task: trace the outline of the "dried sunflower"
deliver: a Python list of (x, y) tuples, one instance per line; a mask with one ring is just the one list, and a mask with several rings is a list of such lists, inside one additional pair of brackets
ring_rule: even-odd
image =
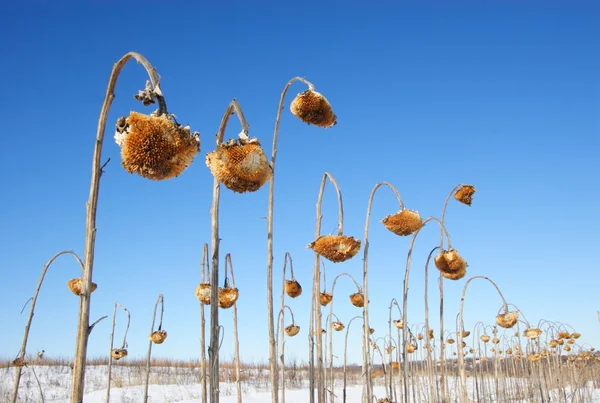
[(471, 206), (472, 202), (472, 196), (476, 191), (475, 187), (471, 185), (463, 185), (462, 187), (455, 192), (454, 197), (456, 200), (460, 202), (469, 206)]
[(302, 291), (302, 288), (299, 282), (294, 279), (290, 280), (286, 280), (285, 287), (285, 291), (288, 296), (292, 298), (295, 298), (301, 295)]
[(310, 124), (321, 127), (328, 128), (336, 124), (337, 117), (333, 112), (330, 104), (326, 98), (321, 94), (313, 90), (309, 89), (297, 95), (291, 103), (290, 109), (293, 114), (304, 122)]
[(162, 344), (167, 337), (167, 332), (164, 330), (160, 330), (153, 332), (149, 337), (150, 340), (156, 344)]
[[(76, 295), (80, 296), (82, 295), (83, 287), (83, 279), (81, 278), (76, 278), (69, 280), (67, 284), (69, 289)], [(97, 289), (97, 284), (93, 282), (91, 283), (90, 294), (93, 292)]]
[(421, 229), (423, 225), (423, 220), (417, 211), (402, 209), (401, 211), (395, 214), (386, 216), (381, 221), (388, 230), (399, 236), (407, 236)]
[(340, 235), (335, 236), (333, 235), (329, 235), (325, 236), (321, 236), (307, 246), (320, 255), (333, 262), (343, 262), (355, 256), (360, 249), (361, 241), (354, 238), (355, 237)]

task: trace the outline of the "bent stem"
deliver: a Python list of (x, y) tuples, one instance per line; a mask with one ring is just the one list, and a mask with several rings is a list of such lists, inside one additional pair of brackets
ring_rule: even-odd
[[(153, 341), (150, 338), (147, 354), (146, 367), (145, 380), (143, 402), (148, 403), (148, 394), (149, 382), (151, 359), (151, 353)], [(156, 313), (159, 302), (161, 305), (160, 319), (159, 322), (158, 331), (162, 330), (163, 317), (164, 313), (164, 299), (163, 294), (159, 294), (159, 295), (155, 304), (153, 313), (153, 317), (151, 325), (150, 335), (154, 334), (154, 328), (156, 317)]]
[(433, 370), (433, 362), (431, 354), (432, 354), (431, 341), (429, 338), (429, 333), (430, 329), (429, 324), (429, 318), (428, 295), (428, 270), (430, 261), (433, 254), (439, 247), (437, 246), (432, 249), (428, 255), (425, 265), (424, 296), (425, 318), (425, 327), (427, 350), (427, 359), (428, 371), (430, 394), (430, 400), (434, 397), (436, 388), (434, 387)]
[(84, 266), (82, 280), (82, 292), (80, 298), (80, 304), (73, 372), (71, 403), (81, 403), (83, 399), (85, 378), (85, 372), (87, 349), (90, 332), (89, 320), (90, 314), (91, 289), (94, 258), (96, 231), (96, 218), (100, 180), (102, 173), (101, 155), (107, 119), (112, 102), (115, 96), (114, 92), (118, 78), (122, 69), (129, 60), (134, 59), (143, 65), (149, 76), (152, 84), (152, 91), (158, 100), (161, 112), (166, 112), (166, 105), (160, 89), (160, 83), (158, 75), (155, 69), (144, 56), (136, 52), (129, 52), (114, 64), (109, 80), (99, 119), (93, 156), (91, 180), (89, 198), (86, 204), (86, 228), (84, 258)]
[[(288, 261), (289, 261), (291, 276), (291, 280), (295, 281), (293, 269), (293, 264), (291, 256), (289, 252), (286, 252), (284, 258), (284, 263), (282, 271), (282, 285), (281, 298), (280, 319), (277, 326), (281, 328), (281, 332), (278, 330), (275, 337), (281, 337), (279, 357), (281, 362), (280, 376), (281, 380), (281, 402), (285, 403), (285, 373), (284, 350), (284, 317), (283, 313), (285, 306), (285, 296), (286, 274), (286, 270)], [(292, 315), (292, 321), (293, 319), (293, 313)], [(291, 314), (291, 308), (290, 311)]]
[[(82, 270), (84, 272), (84, 264), (75, 252), (69, 250), (67, 251), (62, 251), (56, 254), (44, 265), (33, 296), (31, 300), (31, 305), (23, 336), (21, 347), (17, 356), (15, 359), (23, 361), (26, 353), (26, 349), (31, 325), (38, 296), (47, 271), (56, 258), (65, 254), (69, 254), (74, 257)], [(12, 396), (11, 403), (16, 403), (17, 399), (19, 386), (22, 373), (22, 366), (18, 365), (16, 368), (15, 382)]]
[[(321, 306), (319, 301), (320, 289), (320, 255), (315, 252), (315, 260), (313, 278), (314, 323), (315, 325), (314, 330), (315, 335), (310, 334), (312, 338), (316, 336), (317, 374), (316, 378), (317, 384), (317, 398), (319, 403), (325, 402), (325, 391), (323, 367), (322, 328), (322, 322)], [(326, 181), (328, 179), (336, 190), (338, 203), (338, 228), (337, 235), (343, 235), (343, 203), (340, 189), (334, 177), (330, 174), (325, 172), (322, 178), (320, 189), (316, 206), (316, 219), (315, 240), (320, 236), (321, 230), (322, 212), (321, 214), (322, 202)], [(314, 360), (314, 355), (312, 349), (309, 359)], [(311, 389), (311, 396), (314, 394)]]
[[(211, 306), (210, 310), (211, 316), (211, 324), (209, 354), (210, 399), (211, 403), (219, 403), (219, 331), (218, 304), (219, 264), (219, 213), (220, 191), (220, 181), (214, 176), (213, 183), (213, 196), (211, 208), (211, 257)], [(240, 106), (236, 99), (233, 99), (228, 106), (222, 118), (216, 137), (216, 145), (217, 147), (222, 143), (226, 127), (229, 119), (233, 113), (237, 114), (239, 120), (244, 134), (247, 135), (249, 127), (246, 121)]]
[[(307, 85), (309, 89), (314, 90), (314, 85), (301, 77), (293, 77), (285, 86), (281, 94), (275, 124), (270, 165), (272, 169), (272, 173), (269, 184), (267, 231), (267, 307), (268, 322), (269, 342), (269, 353), (271, 389), (271, 398), (273, 403), (278, 403), (278, 382), (277, 357), (274, 319), (273, 296), (273, 230), (274, 196), (275, 171), (277, 151), (277, 142), (281, 117), (284, 106), (285, 97), (289, 88), (295, 81), (299, 81)], [(314, 403), (314, 394), (311, 386), (310, 403)]]
[[(238, 304), (234, 303), (232, 308), (233, 328), (235, 363), (235, 367), (236, 381), (235, 379), (237, 394), (237, 402), (242, 403), (242, 397), (240, 369), (240, 356), (239, 347), (238, 328), (237, 309), (237, 305)], [(225, 278), (227, 283), (227, 266), (229, 266), (229, 270), (231, 279), (231, 287), (235, 289), (235, 284), (233, 266), (231, 260), (231, 255), (229, 252), (225, 257)]]
[(112, 364), (113, 360), (112, 353), (114, 346), (114, 335), (117, 307), (119, 307), (124, 310), (127, 314), (127, 325), (125, 330), (123, 343), (121, 348), (125, 349), (127, 345), (126, 340), (127, 334), (130, 324), (130, 312), (123, 306), (117, 302), (115, 302), (112, 321), (111, 338), (109, 354), (108, 370), (107, 381), (107, 390), (106, 401), (110, 402), (111, 377), (112, 369)]
[(464, 303), (467, 289), (471, 281), (475, 279), (484, 279), (491, 283), (495, 288), (502, 300), (505, 311), (508, 312), (508, 305), (502, 293), (496, 283), (486, 276), (475, 276), (467, 280), (463, 288), (461, 298), (460, 309), (458, 317), (457, 332), (457, 348), (459, 363), (459, 368), (461, 387), (461, 402), (468, 402), (468, 394), (466, 382), (466, 374), (464, 362), (464, 350), (462, 346), (463, 339), (462, 332), (464, 331), (463, 316)]
[(404, 393), (404, 403), (408, 403), (410, 398), (408, 388), (408, 356), (407, 351), (408, 329), (407, 311), (408, 295), (408, 285), (412, 256), (412, 252), (415, 241), (418, 235), (428, 222), (433, 221), (437, 223), (443, 231), (446, 237), (449, 249), (451, 246), (450, 236), (439, 219), (432, 217), (430, 217), (423, 221), (423, 226), (413, 234), (409, 247), (406, 263), (405, 276), (403, 286), (403, 306), (402, 310), (403, 318), (403, 325), (402, 356), (403, 360), (402, 365)]
[(380, 182), (375, 185), (370, 194), (367, 210), (364, 233), (363, 248), (363, 290), (365, 302), (363, 308), (363, 317), (364, 321), (363, 334), (363, 346), (364, 350), (363, 363), (363, 373), (365, 377), (364, 382), (366, 386), (367, 399), (369, 402), (373, 400), (372, 380), (370, 370), (370, 332), (370, 327), (368, 317), (368, 308), (369, 304), (368, 291), (368, 271), (369, 227), (372, 205), (375, 193), (382, 186), (388, 186), (392, 191), (396, 197), (399, 203), (400, 211), (405, 207), (399, 193), (393, 185), (387, 182)]
[[(204, 303), (200, 302), (200, 335), (201, 353), (200, 357), (201, 361), (201, 387), (202, 403), (207, 403), (207, 379), (206, 356), (205, 324), (205, 314)], [(209, 276), (210, 278), (210, 270), (208, 258), (208, 245), (206, 242), (203, 246), (203, 252), (201, 264), (201, 283), (204, 283)]]
[(344, 346), (343, 369), (343, 403), (346, 403), (347, 395), (347, 349), (349, 332), (351, 327), (352, 322), (356, 319), (363, 319), (363, 316), (354, 316), (349, 322), (346, 329), (345, 339)]

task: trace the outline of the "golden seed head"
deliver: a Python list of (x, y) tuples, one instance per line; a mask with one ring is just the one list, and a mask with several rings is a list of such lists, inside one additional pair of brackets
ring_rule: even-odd
[(388, 230), (399, 236), (406, 236), (412, 234), (422, 228), (423, 224), (423, 220), (417, 211), (404, 209), (395, 214), (386, 216), (381, 221)]
[(542, 357), (541, 356), (539, 353), (534, 353), (536, 354), (531, 354), (527, 356), (527, 359), (531, 362), (536, 362), (540, 361)]
[(337, 236), (331, 235), (321, 236), (307, 246), (320, 255), (333, 262), (343, 262), (355, 256), (360, 249), (361, 241), (354, 238), (355, 237), (340, 235)]
[(403, 327), (403, 321), (402, 319), (398, 319), (393, 321), (394, 325), (399, 329), (402, 329)]
[(385, 353), (389, 353), (388, 354), (392, 352), (395, 348), (396, 347), (392, 345), (390, 346), (389, 346), (384, 349)]
[(472, 196), (476, 191), (475, 187), (471, 185), (463, 185), (462, 187), (455, 192), (454, 196), (456, 200), (460, 202), (469, 206), (471, 206), (472, 202)]
[(302, 288), (299, 282), (294, 279), (290, 280), (286, 280), (285, 289), (286, 294), (291, 298), (295, 298), (301, 295), (302, 293)]
[(150, 340), (156, 344), (162, 344), (167, 337), (167, 332), (164, 330), (160, 330), (153, 332), (149, 337)]
[(214, 176), (230, 190), (240, 193), (257, 191), (261, 187), (272, 177), (272, 169), (262, 148), (258, 140), (254, 139), (247, 140), (237, 139), (225, 143), (221, 143), (214, 151), (209, 152), (206, 156), (206, 164), (209, 168)]
[(573, 345), (571, 344), (575, 344), (575, 340), (573, 339), (569, 339), (568, 338), (567, 343)]
[(450, 280), (454, 280), (454, 281), (462, 279), (466, 274), (466, 269), (462, 270), (456, 271), (442, 271), (440, 272), (441, 276)]
[(556, 348), (558, 345), (558, 344), (557, 340), (554, 340), (554, 339), (549, 342), (549, 346), (552, 348)]
[(462, 331), (462, 337), (464, 338), (468, 337), (471, 333), (470, 331)]
[(332, 323), (333, 329), (336, 331), (342, 331), (345, 327), (346, 326), (342, 323), (338, 321)]
[(541, 335), (542, 331), (540, 329), (536, 328), (529, 328), (525, 330), (524, 331), (523, 335), (527, 338), (533, 340), (537, 338)]
[(419, 333), (417, 336), (418, 341), (419, 340), (423, 340), (424, 337), (423, 334)]
[(350, 297), (349, 297), (352, 304), (353, 305), (356, 307), (363, 307), (364, 305), (364, 296), (362, 293), (358, 292), (350, 295)]
[(465, 270), (466, 272), (467, 263), (460, 255), (455, 249), (451, 248), (448, 251), (444, 250), (439, 253), (434, 259), (435, 266), (442, 272), (459, 272)]
[(564, 339), (560, 338), (561, 339), (557, 339), (557, 343), (562, 346), (563, 344), (564, 346)]
[(155, 116), (131, 112), (129, 117), (119, 119), (117, 126), (116, 141), (121, 147), (122, 166), (130, 173), (136, 173), (148, 179), (157, 180), (169, 179), (178, 176), (189, 166), (200, 149), (199, 133), (191, 133), (189, 127), (183, 127), (175, 122), (173, 117), (165, 115)]
[[(83, 279), (81, 278), (76, 278), (69, 280), (67, 284), (69, 289), (76, 295), (80, 296), (82, 295), (83, 285)], [(97, 284), (93, 282), (92, 281), (91, 286), (90, 293), (94, 292), (97, 288)]]
[(456, 343), (455, 342), (455, 340), (451, 338), (450, 338), (446, 340), (446, 343), (451, 345), (452, 344)]
[(518, 312), (514, 311), (516, 312), (505, 312), (507, 313), (497, 315), (496, 319), (496, 323), (500, 326), (506, 328), (511, 328), (517, 323), (518, 319)]
[(219, 287), (218, 292), (218, 301), (219, 307), (224, 309), (231, 308), (235, 303), (239, 297), (239, 292), (237, 288), (225, 287)]
[(558, 333), (558, 337), (559, 339), (568, 338), (570, 337), (570, 334), (571, 333), (562, 331)]
[(412, 353), (418, 349), (417, 345), (412, 343), (408, 343), (406, 346), (406, 349), (408, 353)]
[(326, 306), (332, 301), (333, 297), (334, 296), (330, 293), (325, 292), (321, 292), (319, 298), (321, 307), (322, 306)]
[(304, 122), (310, 124), (321, 127), (328, 128), (336, 124), (337, 117), (333, 112), (331, 106), (326, 98), (321, 94), (313, 90), (309, 89), (297, 95), (291, 104), (290, 109), (293, 114)]
[(480, 338), (481, 341), (485, 343), (489, 342), (490, 340), (490, 336), (486, 335), (482, 335)]
[(111, 350), (111, 355), (113, 359), (118, 360), (127, 356), (128, 354), (128, 353), (127, 349), (121, 348), (123, 349), (115, 349)]
[(211, 284), (208, 282), (204, 282), (206, 283), (202, 283), (196, 288), (195, 293), (196, 296), (202, 304), (209, 305), (210, 305), (211, 291)]
[(563, 349), (568, 352), (571, 351), (571, 347), (568, 345), (563, 348)]
[(300, 327), (296, 325), (293, 324), (288, 326), (284, 328), (286, 335), (292, 337), (298, 334), (300, 330)]
[(581, 335), (580, 333), (575, 332), (571, 334), (571, 337), (574, 339), (578, 339)]

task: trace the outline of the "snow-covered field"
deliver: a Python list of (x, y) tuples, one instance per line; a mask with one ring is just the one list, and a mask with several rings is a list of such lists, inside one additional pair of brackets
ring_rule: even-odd
[[(194, 368), (156, 367), (151, 370), (149, 392), (149, 401), (157, 403), (184, 402), (188, 403), (201, 402), (201, 386), (199, 382), (199, 370)], [(40, 389), (42, 390), (45, 402), (68, 403), (70, 394), (71, 370), (69, 366), (29, 366), (24, 368), (19, 393), (19, 402), (41, 402)], [(110, 401), (116, 403), (134, 403), (143, 401), (145, 368), (136, 366), (117, 366), (112, 369)], [(107, 368), (104, 364), (87, 367), (84, 403), (105, 403), (107, 396)], [(250, 369), (241, 385), (243, 401), (247, 403), (269, 402), (271, 398), (266, 374)], [(559, 396), (555, 392), (550, 401), (569, 402), (600, 402), (600, 389), (592, 389), (591, 383), (588, 388), (574, 393), (567, 391)], [(10, 402), (14, 382), (15, 368), (1, 368), (0, 373), (0, 402)], [(308, 401), (308, 384), (306, 380), (294, 382), (292, 386), (286, 389), (285, 399), (286, 403), (303, 403)], [(227, 381), (220, 384), (220, 401), (224, 403), (237, 403), (237, 388), (234, 382)], [(420, 396), (428, 387), (426, 378), (413, 378), (410, 383), (417, 386), (411, 390), (411, 401), (428, 402), (427, 396)], [(347, 388), (347, 402), (361, 402), (362, 386), (352, 385)], [(488, 391), (479, 391), (480, 401), (504, 401), (492, 398), (494, 380), (490, 378)], [(377, 398), (383, 398), (386, 394), (382, 379), (377, 379), (374, 393)], [(449, 390), (453, 401), (457, 401), (458, 386), (456, 378), (449, 381)], [(336, 382), (335, 392), (335, 400), (342, 402), (342, 382)], [(542, 401), (537, 394), (521, 400), (510, 400), (514, 402), (523, 402)], [(474, 396), (474, 386), (469, 378), (470, 397)]]

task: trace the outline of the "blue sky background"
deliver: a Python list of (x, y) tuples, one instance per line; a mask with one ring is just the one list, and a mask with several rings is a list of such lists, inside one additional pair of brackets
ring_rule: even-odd
[[(166, 342), (153, 350), (156, 356), (187, 359), (199, 357), (199, 305), (194, 295), (204, 241), (209, 243), (212, 176), (204, 163), (225, 107), (236, 96), (251, 126), (251, 135), (261, 139), (269, 157), (279, 95), (287, 81), (294, 76), (306, 77), (329, 99), (338, 117), (338, 126), (325, 130), (304, 124), (289, 113), (289, 103), (305, 86), (296, 82), (288, 94), (280, 131), (275, 202), (275, 287), (278, 306), (284, 252), (292, 254), (296, 277), (306, 289), (302, 297), (287, 301), (303, 331), (285, 344), (288, 356), (306, 361), (310, 287), (314, 256), (305, 246), (314, 239), (315, 204), (322, 175), (327, 170), (337, 179), (344, 197), (345, 233), (362, 239), (369, 193), (377, 181), (390, 181), (400, 191), (408, 208), (417, 209), (424, 217), (440, 215), (445, 196), (458, 183), (473, 183), (478, 189), (472, 208), (451, 201), (446, 220), (455, 247), (469, 262), (468, 276), (485, 274), (496, 281), (509, 302), (516, 304), (533, 324), (542, 319), (567, 323), (581, 333), (580, 344), (597, 345), (600, 338), (598, 286), (598, 232), (600, 93), (599, 11), (595, 2), (370, 2), (171, 2), (128, 2), (6, 4), (0, 17), (3, 143), (0, 149), (0, 249), (1, 356), (12, 359), (18, 351), (27, 315), (18, 313), (33, 292), (44, 263), (56, 252), (71, 248), (82, 256), (93, 147), (99, 113), (112, 65), (127, 51), (141, 52), (157, 67), (170, 111), (201, 133), (202, 148), (193, 165), (178, 178), (160, 183), (124, 172), (113, 134), (115, 120), (132, 110), (150, 112), (131, 97), (147, 81), (145, 70), (131, 62), (121, 73), (109, 119), (102, 159), (112, 158), (101, 181), (94, 280), (99, 286), (92, 299), (92, 319), (109, 315), (90, 335), (89, 356), (105, 356), (109, 350), (110, 318), (116, 300), (131, 310), (130, 356), (144, 356), (153, 307), (159, 292), (165, 295), (164, 328), (170, 333)], [(224, 188), (221, 200), (221, 251), (232, 254), (240, 296), (238, 304), (241, 354), (244, 361), (268, 360), (265, 289), (267, 186), (253, 194), (237, 195)], [(400, 300), (409, 240), (389, 233), (378, 220), (398, 209), (392, 193), (384, 188), (375, 195), (370, 230), (370, 275), (371, 323), (381, 338), (387, 328), (388, 306), (392, 297)], [(62, 257), (50, 269), (40, 295), (27, 351), (45, 350), (51, 356), (73, 356), (79, 300), (68, 291), (66, 281), (81, 274), (71, 257)], [(438, 230), (432, 224), (417, 238), (410, 281), (409, 322), (423, 323), (423, 267), (428, 251), (437, 244)], [(465, 326), (471, 329), (478, 320), (492, 324), (501, 301), (488, 284), (473, 282), (466, 299)], [(361, 312), (346, 299), (354, 287), (343, 277), (336, 287), (334, 311), (344, 323)], [(446, 324), (453, 327), (464, 281), (446, 282)], [(324, 201), (323, 233), (334, 232), (337, 220), (335, 193), (328, 186)], [(340, 264), (326, 263), (328, 284), (341, 271), (361, 277), (362, 251), (354, 260)], [(231, 311), (220, 311), (226, 334), (221, 357), (232, 357)], [(433, 318), (437, 317), (436, 273), (432, 270), (430, 306)], [(356, 331), (349, 349), (351, 361), (360, 361), (360, 336)], [(240, 125), (232, 119), (225, 138), (236, 137)], [(343, 333), (335, 333), (336, 355), (342, 356)], [(124, 317), (118, 316), (117, 341), (122, 337)]]

